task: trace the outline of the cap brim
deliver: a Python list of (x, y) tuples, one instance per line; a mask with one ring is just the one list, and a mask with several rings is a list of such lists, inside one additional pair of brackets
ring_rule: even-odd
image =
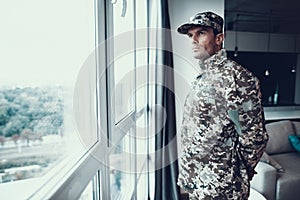
[(182, 34), (187, 34), (189, 29), (193, 27), (196, 27), (205, 26), (207, 25), (203, 25), (198, 23), (187, 23), (185, 24), (184, 24), (178, 27), (177, 31)]

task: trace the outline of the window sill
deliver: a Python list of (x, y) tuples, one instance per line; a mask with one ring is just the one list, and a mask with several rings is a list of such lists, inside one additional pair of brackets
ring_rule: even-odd
[(14, 200), (23, 199), (44, 199), (54, 194), (72, 173), (76, 169), (78, 165), (85, 160), (86, 152), (83, 147), (79, 147), (78, 145), (75, 145), (74, 148), (70, 149), (70, 154), (63, 157), (58, 161), (52, 169), (43, 176), (35, 178), (31, 178), (23, 180), (4, 183), (0, 184), (0, 189), (1, 191), (0, 195), (0, 199), (16, 199)]

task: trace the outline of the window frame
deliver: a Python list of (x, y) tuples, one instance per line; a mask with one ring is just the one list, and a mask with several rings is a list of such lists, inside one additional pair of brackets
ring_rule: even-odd
[[(135, 107), (133, 112), (128, 113), (122, 120), (115, 124), (111, 116), (112, 106), (109, 91), (112, 86), (111, 72), (106, 68), (109, 64), (110, 56), (113, 56), (108, 39), (112, 34), (111, 26), (108, 25), (114, 22), (111, 15), (112, 11), (112, 5), (110, 1), (106, 0), (94, 0), (95, 24), (96, 34), (95, 32), (96, 42), (96, 61), (97, 81), (96, 85), (97, 123), (97, 135), (98, 141), (95, 141), (94, 145), (81, 156), (75, 158), (77, 160), (71, 168), (65, 169), (63, 167), (58, 169), (54, 179), (51, 179), (30, 197), (32, 199), (78, 199), (92, 179), (96, 185), (102, 188), (94, 188), (96, 193), (92, 196), (102, 199), (110, 199), (110, 170), (108, 166), (109, 160), (109, 156), (112, 150), (109, 139), (112, 133), (116, 133), (120, 130), (125, 131), (135, 127), (127, 126), (128, 121), (137, 120), (144, 115), (147, 124), (149, 119), (149, 110), (148, 106), (149, 96), (149, 85), (147, 89), (147, 104), (139, 110)], [(133, 192), (131, 198), (136, 199), (138, 184), (141, 176), (148, 176), (142, 173), (143, 169), (138, 169), (135, 165), (135, 172), (140, 173), (135, 175), (135, 183)], [(119, 132), (115, 140), (110, 142), (116, 143), (121, 140), (125, 135)], [(145, 163), (142, 166), (146, 168), (150, 166), (146, 163), (150, 161), (145, 158)], [(134, 20), (136, 11), (136, 0), (133, 0), (134, 4)], [(105, 49), (97, 48), (99, 44), (104, 44)], [(149, 193), (149, 180), (146, 180), (146, 185)], [(149, 130), (147, 129), (145, 134), (149, 135)], [(104, 72), (100, 78), (98, 75)], [(148, 76), (147, 82), (150, 80)]]
[[(114, 118), (114, 105), (111, 104), (115, 102), (112, 94), (115, 82), (114, 79), (114, 67), (112, 62), (115, 57), (114, 52), (113, 46), (114, 39), (107, 44), (108, 48), (108, 58), (109, 62), (107, 63), (109, 67), (108, 72), (107, 78), (109, 79), (108, 84), (108, 88), (107, 93), (108, 97), (112, 97), (112, 99), (109, 98), (107, 99), (108, 103), (108, 134), (107, 136), (109, 141), (113, 144), (117, 144), (123, 140), (127, 132), (131, 130), (136, 134), (136, 121), (143, 115), (146, 116), (145, 120), (147, 120), (147, 114), (149, 111), (147, 107), (148, 102), (146, 102), (144, 107), (139, 110), (137, 108), (136, 99), (134, 99), (134, 108), (124, 115), (121, 120), (116, 121), (112, 118)], [(134, 29), (134, 71), (135, 75), (134, 79), (134, 84), (135, 90), (137, 85), (136, 78), (137, 65), (136, 50), (136, 0), (132, 0), (133, 2), (133, 12), (134, 19), (133, 23)], [(136, 199), (137, 195), (137, 186), (139, 182), (143, 169), (138, 169), (136, 161), (134, 158), (134, 181), (133, 192), (129, 195), (131, 199)], [(110, 174), (108, 166), (104, 172), (105, 174), (101, 184), (106, 192), (104, 199), (110, 199), (110, 186), (111, 186), (109, 174)], [(114, 21), (113, 16), (113, 4), (107, 1), (107, 9), (109, 14), (107, 14), (107, 23), (111, 25)], [(107, 28), (109, 38), (114, 35), (114, 31), (112, 25)], [(112, 145), (109, 144), (109, 148), (108, 157), (112, 153), (114, 149)], [(132, 144), (135, 152), (137, 145), (135, 139)], [(146, 167), (147, 158), (145, 158), (145, 163), (141, 166)], [(109, 157), (107, 161), (109, 164)], [(133, 121), (134, 123), (128, 123)], [(122, 193), (120, 195), (124, 197)], [(147, 91), (148, 94), (148, 88)], [(128, 197), (128, 195), (125, 196)]]
[[(108, 149), (102, 147), (107, 145), (106, 141), (100, 139), (108, 136), (102, 134), (107, 133), (107, 110), (102, 109), (107, 107), (107, 101), (100, 101), (100, 96), (99, 91), (105, 91), (101, 93), (101, 98), (106, 99), (107, 87), (106, 76), (104, 76), (99, 79), (98, 75), (100, 71), (105, 71), (106, 60), (102, 58), (106, 58), (106, 50), (102, 50), (96, 47), (96, 69), (97, 73), (96, 93), (97, 117), (96, 115), (97, 123), (97, 135), (98, 141), (95, 141), (94, 145), (81, 157), (77, 157), (77, 161), (72, 167), (67, 169), (61, 168), (58, 169), (54, 179), (51, 179), (37, 191), (31, 195), (30, 199), (78, 199), (90, 181), (98, 179), (98, 184), (100, 178), (105, 178), (105, 167), (99, 163), (99, 159), (93, 155), (106, 155), (105, 151)], [(94, 0), (95, 26), (95, 34), (96, 42), (95, 46), (97, 47), (97, 44), (103, 43), (106, 49), (107, 48), (106, 40), (107, 34), (98, 30), (106, 30), (106, 18), (107, 6), (105, 6), (105, 0)], [(107, 193), (99, 188), (98, 193), (99, 191), (101, 199), (106, 199)], [(105, 158), (103, 158), (104, 162)], [(98, 176), (94, 177), (98, 174)]]

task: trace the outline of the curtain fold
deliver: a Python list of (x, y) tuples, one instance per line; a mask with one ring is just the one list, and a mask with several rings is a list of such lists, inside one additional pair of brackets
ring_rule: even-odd
[(155, 111), (155, 129), (156, 133), (155, 138), (155, 191), (154, 200), (175, 200), (180, 199), (180, 191), (177, 185), (178, 170), (177, 153), (176, 126), (175, 98), (174, 89), (174, 72), (172, 48), (169, 13), (167, 0), (158, 0), (159, 8), (157, 19), (160, 21), (161, 30), (157, 31), (158, 37), (157, 42), (160, 43), (156, 45), (162, 48), (156, 50), (156, 83), (162, 83), (156, 85), (155, 100), (155, 105), (161, 105), (162, 109)]

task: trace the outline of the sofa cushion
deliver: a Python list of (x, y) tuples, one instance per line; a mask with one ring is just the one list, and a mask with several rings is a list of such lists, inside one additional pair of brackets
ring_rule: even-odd
[(275, 168), (263, 162), (259, 162), (256, 167), (255, 169), (257, 172), (257, 174), (255, 175), (250, 183), (251, 187), (258, 191), (258, 192), (262, 194), (269, 200), (274, 200), (275, 198), (276, 189), (277, 175), (278, 174)]
[(252, 188), (250, 188), (250, 194), (248, 200), (266, 200), (266, 198), (261, 194), (259, 192)]
[(296, 121), (292, 121), (292, 122), (296, 135), (300, 135), (300, 122)]
[(270, 156), (285, 168), (285, 173), (278, 173), (276, 191), (276, 199), (285, 200), (283, 199), (294, 200), (299, 199), (300, 177), (300, 156), (298, 152), (295, 152), (291, 153), (277, 154), (272, 156)]
[(275, 160), (265, 152), (264, 152), (260, 160), (260, 161), (268, 164), (274, 167), (277, 171), (277, 172), (281, 172), (281, 173), (285, 172), (284, 168)]
[(273, 154), (290, 152), (294, 152), (295, 150), (290, 143), (288, 137), (289, 135), (294, 134), (294, 129), (292, 125), (292, 122), (288, 120), (283, 120), (283, 121), (268, 123), (270, 124), (266, 124), (266, 128), (267, 132), (269, 135), (269, 140), (267, 144), (266, 151), (269, 155)]

